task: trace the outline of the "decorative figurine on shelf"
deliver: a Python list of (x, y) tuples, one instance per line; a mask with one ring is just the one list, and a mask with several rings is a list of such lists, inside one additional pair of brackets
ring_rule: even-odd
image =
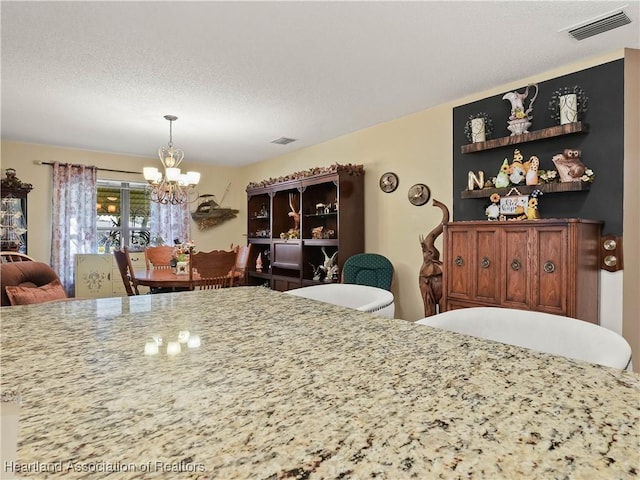
[(322, 281), (326, 278), (326, 273), (322, 265), (316, 266), (309, 262), (312, 268), (313, 272), (313, 277), (312, 277), (314, 281)]
[(527, 209), (526, 216), (528, 220), (536, 220), (540, 218), (540, 214), (538, 208), (538, 196), (542, 195), (541, 191), (536, 189), (534, 192), (532, 192), (529, 198)]
[(256, 272), (262, 272), (263, 263), (262, 262), (262, 254), (260, 251), (259, 253), (256, 260)]
[(423, 258), (423, 262), (419, 274), (419, 286), (424, 305), (424, 310), (425, 316), (431, 316), (442, 311), (442, 276), (443, 268), (440, 259), (440, 253), (435, 246), (435, 241), (439, 235), (443, 232), (443, 225), (449, 222), (449, 211), (445, 205), (434, 199), (432, 204), (442, 210), (442, 217), (440, 223), (425, 237), (419, 236)]
[(312, 239), (322, 239), (323, 237), (323, 226), (319, 226), (312, 229)]
[(568, 182), (581, 181), (587, 167), (580, 160), (581, 151), (577, 150), (565, 149), (562, 154), (557, 154), (553, 156), (552, 160), (556, 167), (561, 182)]
[(324, 262), (321, 268), (323, 269), (326, 275), (324, 282), (331, 282), (337, 275), (338, 271), (337, 262), (336, 264), (338, 252), (337, 249), (330, 258), (326, 252), (325, 247), (321, 247), (321, 250), (324, 256)]
[(294, 194), (289, 194), (289, 203), (291, 210), (288, 214), (288, 216), (293, 218), (294, 220), (294, 228), (295, 230), (299, 230), (300, 220), (300, 213), (296, 211), (294, 204), (295, 196)]
[(518, 185), (524, 182), (525, 176), (525, 169), (522, 162), (523, 157), (519, 149), (515, 149), (514, 154), (513, 161), (509, 168), (509, 180), (512, 185)]
[(539, 184), (538, 172), (539, 164), (539, 160), (537, 156), (531, 156), (528, 162), (528, 167), (526, 171), (526, 176), (525, 180), (527, 185), (531, 186)]
[(495, 183), (495, 188), (504, 188), (508, 187), (510, 182), (508, 173), (509, 171), (509, 164), (508, 159), (505, 158), (496, 178)]
[(578, 121), (582, 119), (588, 108), (588, 98), (584, 90), (579, 85), (575, 85), (571, 87), (564, 87), (553, 92), (548, 107), (552, 118), (557, 124), (562, 125)]
[(499, 203), (501, 198), (499, 194), (493, 193), (490, 197), (491, 204), (485, 209), (485, 213), (487, 216), (488, 220), (493, 221), (498, 220), (500, 214), (500, 210)]
[(300, 232), (299, 228), (300, 224), (300, 213), (295, 209), (294, 202), (295, 198), (295, 194), (289, 193), (289, 205), (291, 210), (288, 214), (288, 216), (293, 218), (294, 222), (294, 228), (289, 229), (289, 231), (280, 234), (280, 239), (296, 239), (300, 238)]
[[(528, 129), (531, 125), (531, 121), (533, 117), (530, 113), (532, 112), (534, 102), (538, 94), (538, 88), (537, 84), (528, 84), (523, 93), (520, 93), (516, 91), (507, 93), (501, 98), (504, 100), (509, 100), (511, 104), (511, 114), (509, 117), (508, 125), (507, 129), (511, 132), (511, 136), (525, 133), (529, 133)], [(535, 93), (529, 102), (529, 106), (525, 110), (524, 102), (528, 97), (530, 87), (535, 87)]]

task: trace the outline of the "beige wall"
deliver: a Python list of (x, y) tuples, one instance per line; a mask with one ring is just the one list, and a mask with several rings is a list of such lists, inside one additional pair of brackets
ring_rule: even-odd
[[(225, 248), (231, 243), (243, 243), (246, 225), (246, 199), (244, 189), (247, 183), (315, 167), (341, 163), (363, 164), (365, 168), (365, 217), (366, 251), (382, 253), (390, 258), (396, 269), (393, 288), (397, 306), (396, 317), (414, 321), (424, 316), (417, 280), (422, 258), (418, 237), (428, 233), (440, 220), (442, 213), (430, 203), (421, 207), (412, 206), (407, 199), (407, 189), (414, 183), (425, 183), (430, 187), (432, 196), (451, 208), (452, 198), (460, 192), (452, 192), (452, 108), (520, 87), (528, 83), (538, 82), (621, 58), (626, 54), (622, 50), (606, 55), (505, 84), (426, 110), (243, 168), (235, 169), (195, 165), (191, 166), (203, 173), (200, 193), (214, 193), (220, 199), (228, 183), (233, 183), (223, 205), (241, 210), (239, 217), (213, 229), (200, 233), (193, 224), (193, 237), (201, 249)], [(2, 168), (15, 167), (20, 178), (34, 184), (35, 190), (29, 197), (29, 253), (39, 258), (48, 259), (50, 232), (50, 168), (31, 164), (33, 160), (54, 160), (93, 164), (104, 167), (140, 171), (142, 167), (158, 161), (154, 158), (129, 157), (7, 142), (2, 142)], [(627, 152), (637, 152), (624, 160), (630, 172), (625, 187), (625, 250), (624, 317), (628, 321), (622, 326), (622, 318), (604, 319), (616, 331), (624, 330), (636, 353), (636, 358), (640, 357), (640, 322), (637, 318), (639, 291), (638, 256), (630, 246), (638, 244), (638, 152), (637, 109), (628, 109), (630, 115), (624, 120), (632, 124), (631, 116), (635, 113), (635, 135), (625, 135)], [(400, 180), (399, 188), (391, 194), (382, 193), (378, 187), (378, 179), (386, 171), (396, 171)], [(620, 297), (610, 298), (601, 298), (604, 311), (622, 311)], [(603, 276), (603, 283), (613, 282), (605, 291), (618, 291), (623, 278), (620, 274), (610, 277)], [(637, 79), (638, 52), (633, 50), (632, 57)], [(637, 81), (633, 93), (638, 98)], [(442, 253), (441, 236), (437, 245)], [(294, 144), (282, 150), (295, 148)]]
[[(28, 253), (36, 259), (48, 262), (50, 258), (51, 232), (51, 194), (52, 168), (47, 165), (35, 165), (34, 161), (56, 161), (92, 165), (109, 169), (142, 172), (143, 166), (157, 166), (161, 163), (157, 157), (136, 157), (31, 144), (2, 141), (0, 165), (2, 169), (12, 167), (16, 169), (17, 175), (23, 182), (31, 183), (34, 187), (28, 197)], [(240, 210), (237, 218), (228, 221), (210, 230), (199, 231), (197, 225), (192, 220), (192, 236), (199, 248), (207, 251), (217, 248), (227, 248), (232, 244), (246, 243), (246, 238), (243, 234), (246, 224), (246, 199), (244, 179), (241, 179), (239, 169), (233, 168), (190, 164), (185, 161), (181, 166), (183, 170), (192, 169), (202, 172), (202, 181), (198, 188), (199, 194), (212, 193), (220, 201), (228, 184), (232, 184), (222, 205)], [(102, 179), (144, 181), (142, 174), (127, 174), (99, 171), (98, 176)]]

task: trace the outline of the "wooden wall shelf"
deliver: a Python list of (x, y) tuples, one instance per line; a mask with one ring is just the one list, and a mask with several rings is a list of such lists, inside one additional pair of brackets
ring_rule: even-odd
[(461, 152), (464, 154), (487, 150), (545, 139), (575, 133), (585, 133), (589, 131), (589, 125), (583, 122), (576, 122), (568, 124), (555, 126), (535, 131), (525, 134), (511, 136), (488, 140), (484, 142), (473, 143), (461, 146)]
[(535, 189), (540, 190), (543, 194), (582, 191), (589, 191), (592, 184), (580, 181), (568, 182), (550, 183), (531, 186), (521, 186), (501, 188), (487, 188), (475, 190), (466, 190), (461, 193), (461, 198), (465, 199), (476, 198), (489, 198), (493, 193), (497, 193), (502, 196), (507, 195), (511, 189), (516, 188), (521, 194), (526, 195), (531, 194)]

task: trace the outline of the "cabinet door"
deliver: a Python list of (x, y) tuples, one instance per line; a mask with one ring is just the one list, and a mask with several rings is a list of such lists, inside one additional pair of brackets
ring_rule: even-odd
[(475, 290), (475, 299), (483, 302), (496, 303), (500, 303), (500, 287), (503, 270), (501, 266), (501, 257), (500, 250), (501, 240), (500, 230), (496, 228), (478, 228), (476, 233), (475, 258), (474, 278)]
[(294, 241), (292, 242), (274, 242), (272, 254), (273, 255), (272, 264), (275, 267), (287, 269), (299, 270), (301, 263), (301, 245), (299, 241)]
[(532, 254), (534, 285), (532, 299), (532, 309), (560, 315), (567, 315), (567, 304), (570, 288), (569, 283), (568, 234), (566, 226), (558, 226), (556, 227), (544, 227), (531, 230), (533, 250)]
[(448, 297), (465, 300), (471, 300), (472, 296), (471, 275), (472, 267), (472, 246), (475, 236), (473, 231), (465, 229), (451, 228), (446, 229), (446, 254), (445, 258), (447, 283), (446, 290)]
[(502, 262), (504, 270), (502, 290), (502, 305), (511, 308), (516, 308), (527, 309), (531, 290), (531, 269), (528, 251), (529, 245), (529, 228), (523, 226), (505, 228), (503, 236), (503, 258)]
[(112, 272), (112, 255), (88, 254), (77, 254), (75, 257), (75, 296), (78, 298), (95, 298), (110, 297), (113, 295)]

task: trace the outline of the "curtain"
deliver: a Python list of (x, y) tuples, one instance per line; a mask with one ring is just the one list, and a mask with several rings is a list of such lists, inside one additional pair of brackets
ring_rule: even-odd
[(177, 205), (165, 204), (161, 204), (151, 201), (150, 230), (151, 243), (157, 245), (165, 244), (168, 245), (173, 245), (176, 239), (180, 242), (185, 242), (191, 240), (191, 228), (189, 204), (185, 203)]
[(54, 161), (53, 168), (53, 204), (51, 266), (57, 273), (68, 295), (73, 297), (75, 293), (74, 276), (75, 255), (81, 253), (92, 253), (96, 252), (97, 232), (96, 228), (97, 216), (96, 208), (97, 196), (96, 186), (97, 176), (97, 168), (92, 166), (63, 164)]

